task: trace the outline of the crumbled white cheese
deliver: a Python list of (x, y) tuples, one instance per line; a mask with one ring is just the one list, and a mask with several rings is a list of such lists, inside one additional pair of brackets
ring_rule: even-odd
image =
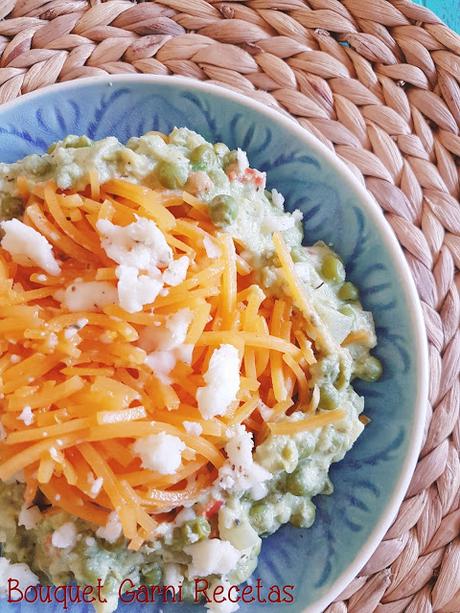
[(238, 168), (239, 174), (248, 168), (249, 168), (249, 162), (247, 157), (247, 153), (239, 148), (238, 148), (236, 153), (236, 157)]
[(269, 490), (267, 484), (264, 482), (258, 482), (260, 483), (255, 483), (250, 489), (250, 494), (252, 499), (255, 501), (261, 500), (267, 496)]
[(230, 429), (229, 434), (229, 439), (225, 446), (225, 450), (229, 460), (237, 469), (246, 469), (251, 467), (253, 460), (252, 456), (253, 442), (252, 434), (247, 431), (244, 425), (237, 425)]
[(16, 219), (1, 222), (0, 225), (5, 234), (0, 243), (5, 250), (9, 252), (14, 261), (23, 266), (39, 266), (51, 275), (58, 275), (61, 271), (60, 266), (53, 254), (52, 247), (44, 236), (31, 227)]
[(275, 189), (271, 190), (272, 201), (273, 205), (278, 208), (282, 209), (285, 199), (283, 195)]
[(97, 229), (101, 236), (101, 243), (108, 256), (119, 264), (135, 267), (149, 272), (159, 265), (168, 265), (172, 258), (172, 252), (166, 241), (165, 237), (152, 219), (139, 218), (134, 222), (124, 227), (115, 225), (108, 220), (99, 220), (96, 225)]
[(207, 236), (203, 237), (203, 245), (207, 255), (209, 259), (214, 259), (220, 257), (221, 253), (221, 249), (219, 247), (216, 242)]
[(137, 439), (131, 446), (132, 451), (141, 458), (143, 468), (159, 472), (161, 474), (174, 474), (180, 466), (182, 458), (182, 452), (185, 448), (185, 444), (176, 436), (161, 432), (162, 433), (150, 435)]
[(174, 520), (173, 524), (176, 528), (182, 525), (186, 522), (195, 519), (196, 515), (195, 511), (191, 508), (187, 508), (185, 507), (177, 514)]
[(94, 498), (96, 498), (100, 492), (102, 488), (104, 481), (103, 477), (101, 477), (95, 478), (91, 471), (88, 475), (88, 481), (90, 485), (90, 495)]
[(96, 531), (96, 536), (102, 538), (112, 544), (116, 542), (122, 533), (122, 527), (120, 522), (119, 517), (116, 511), (113, 511), (109, 514), (106, 525), (103, 527), (99, 527)]
[(193, 344), (187, 344), (185, 343), (175, 348), (175, 353), (178, 360), (186, 364), (191, 365), (192, 361), (194, 346)]
[(265, 404), (261, 399), (258, 404), (258, 407), (260, 414), (264, 420), (265, 421), (270, 421), (270, 419), (273, 413), (273, 409), (272, 409)]
[(193, 314), (191, 310), (187, 308), (185, 308), (178, 311), (169, 317), (166, 322), (166, 329), (170, 334), (162, 340), (161, 349), (168, 350), (180, 347), (185, 341), (188, 329), (193, 318)]
[(171, 371), (174, 367), (176, 363), (176, 358), (173, 351), (156, 351), (156, 352), (149, 353), (145, 359), (145, 364), (151, 368), (154, 373), (162, 383), (169, 384), (171, 381), (168, 376)]
[(163, 272), (163, 282), (170, 286), (177, 286), (185, 280), (190, 261), (187, 256), (182, 256), (176, 260), (172, 260), (169, 264), (167, 269)]
[(184, 547), (184, 552), (192, 557), (192, 562), (189, 564), (188, 573), (189, 578), (206, 576), (213, 574), (225, 575), (234, 569), (240, 558), (241, 553), (227, 541), (214, 538), (204, 540)]
[(14, 364), (16, 364), (20, 362), (22, 357), (16, 354), (12, 354), (10, 357), (10, 361)]
[(179, 565), (175, 563), (165, 563), (164, 569), (163, 586), (169, 586), (173, 588), (175, 593), (177, 593), (184, 580), (184, 577), (182, 573)]
[(162, 287), (162, 282), (159, 276), (157, 269), (154, 269), (152, 274), (140, 274), (138, 269), (134, 266), (120, 265), (116, 269), (116, 275), (118, 279), (118, 285), (117, 283), (119, 305), (127, 312), (132, 313), (141, 311), (144, 305), (152, 303), (158, 295)]
[(154, 325), (142, 329), (139, 336), (138, 345), (147, 352), (154, 350), (169, 350), (177, 348), (184, 344), (189, 326), (193, 318), (193, 313), (189, 308), (183, 308), (167, 318), (163, 327), (161, 327), (161, 322), (154, 322)]
[(67, 340), (69, 340), (75, 336), (78, 332), (78, 330), (76, 327), (70, 326), (64, 330), (64, 335)]
[(30, 570), (29, 566), (24, 563), (16, 563), (12, 564), (7, 558), (0, 557), (0, 596), (5, 596), (8, 592), (8, 579), (16, 579), (19, 583), (18, 589), (22, 590), (24, 592), (27, 587), (35, 585), (39, 583), (38, 577)]
[(236, 425), (227, 431), (227, 436), (228, 440), (225, 449), (228, 459), (219, 470), (219, 483), (221, 488), (228, 491), (246, 491), (250, 490), (256, 499), (260, 499), (260, 495), (263, 490), (263, 484), (272, 477), (271, 473), (253, 460), (252, 452), (253, 446), (252, 434), (247, 431), (244, 425)]
[(81, 318), (77, 320), (75, 324), (72, 324), (65, 328), (64, 333), (64, 335), (66, 339), (70, 339), (82, 329), (89, 323), (89, 320), (85, 318)]
[(94, 537), (88, 536), (83, 540), (85, 540), (85, 544), (88, 546), (94, 546), (96, 543), (96, 539), (95, 541)]
[(279, 214), (274, 214), (270, 212), (266, 213), (262, 221), (262, 230), (269, 233), (289, 230), (295, 226), (298, 221), (302, 219), (302, 211), (295, 211), (291, 214), (287, 213)]
[(147, 355), (145, 362), (154, 372), (161, 381), (165, 383), (169, 383), (168, 375), (174, 367), (177, 360), (187, 363), (191, 362), (193, 349), (193, 345), (184, 343), (188, 329), (193, 317), (192, 313), (189, 309), (185, 308), (180, 310), (168, 318), (163, 329), (159, 329), (156, 327), (147, 328), (140, 334), (139, 345), (147, 351), (156, 348), (156, 350)]
[(53, 546), (57, 548), (73, 548), (77, 541), (77, 531), (74, 522), (66, 522), (53, 532), (51, 540)]
[[(232, 585), (230, 582), (225, 579), (219, 580), (215, 579), (211, 584), (207, 592), (209, 594), (210, 602), (205, 602), (205, 607), (212, 613), (233, 613), (240, 608), (237, 602), (231, 601), (235, 600), (235, 594), (232, 595), (232, 600), (229, 598), (229, 591)], [(219, 590), (218, 593), (218, 601), (214, 595), (214, 591), (219, 586), (223, 587), (223, 591)]]
[(80, 311), (96, 311), (110, 304), (116, 304), (118, 301), (118, 295), (116, 287), (112, 284), (106, 281), (92, 281), (86, 282), (80, 281), (76, 281), (67, 287), (65, 291), (59, 290), (54, 294), (54, 298), (60, 302), (71, 312)]
[(39, 508), (35, 505), (28, 508), (24, 505), (23, 505), (19, 513), (18, 518), (18, 526), (24, 526), (26, 530), (30, 530), (36, 527), (41, 518), (41, 513)]
[(17, 419), (23, 421), (26, 426), (30, 426), (33, 423), (34, 419), (34, 415), (30, 406), (29, 405), (25, 405), (22, 410), (20, 414), (18, 415)]
[(191, 421), (185, 421), (184, 420), (183, 425), (187, 433), (192, 434), (190, 435), (200, 436), (203, 430), (202, 426), (199, 423)]
[(208, 369), (204, 376), (206, 386), (197, 389), (196, 397), (200, 412), (205, 419), (209, 419), (219, 415), (224, 415), (232, 402), (236, 399), (240, 384), (240, 361), (238, 350), (233, 345), (227, 344), (223, 344), (219, 348), (214, 350), (209, 363)]

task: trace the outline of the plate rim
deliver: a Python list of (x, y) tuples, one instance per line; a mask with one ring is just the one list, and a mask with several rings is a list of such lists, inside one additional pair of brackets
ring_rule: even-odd
[(356, 576), (372, 556), (395, 519), (409, 486), (416, 467), (423, 440), (428, 405), (429, 371), (428, 343), (422, 308), (414, 280), (400, 244), (378, 204), (368, 193), (365, 187), (338, 156), (288, 115), (243, 94), (209, 82), (176, 75), (121, 74), (115, 75), (88, 77), (52, 84), (24, 94), (0, 105), (0, 126), (3, 113), (47, 94), (74, 88), (96, 85), (111, 87), (115, 85), (145, 83), (182, 86), (184, 90), (191, 89), (234, 101), (244, 107), (249, 107), (294, 134), (309, 147), (323, 157), (329, 165), (359, 196), (364, 209), (376, 226), (398, 276), (399, 285), (408, 307), (410, 330), (413, 335), (416, 353), (414, 360), (415, 364), (417, 393), (414, 402), (414, 424), (409, 433), (408, 450), (397, 481), (379, 520), (354, 558), (318, 600), (302, 609), (302, 613), (319, 613), (329, 606)]

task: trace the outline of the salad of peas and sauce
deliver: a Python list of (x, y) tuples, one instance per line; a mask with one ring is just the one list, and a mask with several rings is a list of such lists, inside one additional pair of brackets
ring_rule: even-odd
[[(13, 564), (25, 563), (41, 582), (92, 584), (101, 577), (109, 602), (101, 611), (115, 610), (119, 584), (128, 577), (136, 584), (162, 584), (180, 585), (185, 596), (192, 594), (193, 577), (202, 576), (228, 584), (243, 583), (254, 572), (263, 539), (288, 523), (300, 528), (309, 528), (315, 520), (315, 496), (334, 492), (329, 474), (330, 464), (342, 460), (364, 428), (364, 399), (353, 390), (352, 380), (377, 381), (382, 373), (382, 363), (370, 353), (377, 343), (372, 315), (362, 309), (358, 289), (348, 278), (341, 258), (324, 242), (303, 246), (302, 213), (284, 211), (284, 197), (274, 189), (267, 190), (265, 174), (250, 167), (246, 154), (239, 149), (231, 151), (224, 143), (209, 144), (202, 136), (185, 128), (175, 128), (168, 136), (154, 131), (130, 139), (125, 146), (112, 136), (95, 142), (85, 136), (69, 136), (51, 146), (46, 154), (33, 154), (13, 164), (0, 164), (0, 220), (20, 219), (24, 204), (16, 182), (21, 176), (31, 184), (53, 181), (59, 190), (84, 191), (95, 172), (101, 185), (112, 179), (121, 179), (167, 194), (190, 194), (206, 213), (217, 233), (229, 233), (238, 246), (239, 257), (255, 271), (250, 282), (259, 285), (268, 296), (281, 297), (291, 295), (273, 241), (274, 233), (280, 233), (293, 264), (293, 271), (302, 284), (313, 313), (302, 341), (313, 356), (308, 371), (308, 406), (322, 414), (340, 409), (347, 415), (339, 422), (296, 433), (295, 423), (303, 419), (305, 407), (295, 405), (286, 411), (285, 420), (292, 425), (292, 432), (278, 434), (274, 431), (252, 442), (243, 425), (234, 428), (230, 436), (237, 448), (226, 452), (231, 461), (221, 469), (212, 487), (203, 491), (193, 504), (182, 507), (173, 520), (164, 521), (155, 538), (136, 551), (129, 549), (114, 516), (104, 529), (95, 530), (92, 524), (62, 511), (40, 516), (48, 503), (41, 493), (34, 502), (36, 521), (24, 515), (23, 498), (25, 486), (21, 475), (0, 484), (0, 538), (3, 556)], [(273, 413), (274, 407), (261, 401), (257, 409), (267, 421)], [(230, 544), (219, 552), (221, 567), (213, 561), (215, 542)], [(73, 532), (69, 542), (61, 547), (55, 534), (63, 534)], [(236, 476), (234, 458), (240, 454), (246, 455)], [(295, 302), (291, 318), (298, 318)], [(219, 611), (219, 605), (211, 603), (207, 607)]]

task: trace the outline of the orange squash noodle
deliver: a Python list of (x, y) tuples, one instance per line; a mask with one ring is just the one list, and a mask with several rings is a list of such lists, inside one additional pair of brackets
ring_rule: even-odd
[[(151, 536), (164, 513), (194, 502), (206, 488), (211, 486), (225, 460), (226, 428), (243, 422), (259, 442), (269, 433), (288, 434), (341, 421), (344, 412), (308, 413), (302, 421), (290, 421), (286, 416), (294, 410), (307, 410), (313, 401), (308, 367), (316, 361), (314, 338), (309, 335), (311, 312), (281, 235), (274, 235), (275, 248), (285, 273), (290, 295), (273, 300), (258, 282), (258, 273), (240, 256), (240, 247), (229, 235), (212, 229), (206, 204), (187, 192), (175, 196), (115, 179), (100, 185), (96, 173), (91, 173), (90, 187), (80, 193), (58, 190), (53, 182), (30, 187), (24, 178), (18, 178), (18, 188), (25, 202), (24, 222), (42, 234), (51, 244), (62, 271), (53, 277), (38, 268), (14, 263), (9, 253), (0, 248), (0, 353), (1, 424), (5, 435), (0, 443), (0, 479), (7, 480), (23, 470), (26, 482), (25, 496), (29, 504), (40, 489), (54, 509), (61, 509), (101, 527), (111, 511), (117, 511), (130, 548), (137, 549)], [(107, 256), (97, 229), (97, 219), (105, 219), (122, 227), (142, 218), (153, 220), (165, 237), (175, 260), (185, 255), (191, 260), (184, 279), (136, 313), (128, 313), (115, 303), (93, 310), (69, 311), (56, 297), (77, 280), (117, 284), (116, 263)], [(197, 388), (202, 387), (212, 351), (226, 342), (236, 346), (241, 356), (240, 389), (236, 400), (222, 418), (203, 419), (196, 402)], [(179, 360), (167, 377), (159, 376), (145, 362), (148, 351), (140, 341), (153, 330), (164, 330), (166, 321), (184, 307), (192, 314), (185, 341), (192, 350), (191, 362)], [(176, 474), (161, 474), (144, 466), (131, 447), (138, 438), (163, 433), (179, 437), (186, 448)], [(210, 259), (205, 246), (210, 240), (220, 247), (220, 256)], [(103, 483), (100, 491), (94, 494), (89, 486), (89, 474)], [(272, 422), (265, 423), (262, 406), (271, 408)], [(183, 422), (195, 422), (196, 430), (188, 431)]]

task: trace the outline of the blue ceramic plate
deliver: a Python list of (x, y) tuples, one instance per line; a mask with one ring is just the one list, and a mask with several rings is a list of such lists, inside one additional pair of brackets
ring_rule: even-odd
[[(334, 495), (315, 498), (318, 510), (316, 523), (309, 529), (283, 528), (264, 542), (262, 555), (254, 577), (260, 577), (264, 584), (295, 584), (295, 603), (275, 606), (280, 610), (319, 612), (335, 598), (368, 559), (394, 518), (414, 469), (422, 435), (427, 384), (427, 352), (421, 311), (412, 279), (399, 246), (381, 212), (362, 186), (333, 154), (291, 120), (247, 98), (207, 84), (176, 77), (136, 76), (81, 80), (50, 87), (25, 96), (0, 108), (0, 161), (12, 162), (30, 153), (45, 151), (49, 143), (70, 134), (85, 134), (94, 139), (114, 135), (122, 141), (150, 130), (170, 131), (174, 126), (186, 126), (198, 132), (211, 142), (222, 141), (232, 148), (239, 147), (247, 151), (251, 165), (267, 173), (268, 185), (284, 194), (289, 211), (298, 208), (303, 211), (306, 244), (321, 239), (331, 244), (344, 260), (351, 280), (359, 287), (365, 308), (374, 314), (378, 337), (377, 355), (384, 364), (384, 377), (376, 384), (361, 383), (355, 387), (366, 397), (366, 413), (372, 421), (344, 461), (333, 466), (331, 476), (335, 486)], [(1, 611), (36, 611), (36, 606), (1, 603)], [(196, 613), (199, 608), (186, 604), (168, 605), (168, 612)], [(256, 613), (264, 604), (241, 605), (241, 610)], [(133, 612), (146, 610), (149, 606), (138, 604), (128, 608)], [(71, 608), (79, 613), (85, 609), (81, 606)]]

